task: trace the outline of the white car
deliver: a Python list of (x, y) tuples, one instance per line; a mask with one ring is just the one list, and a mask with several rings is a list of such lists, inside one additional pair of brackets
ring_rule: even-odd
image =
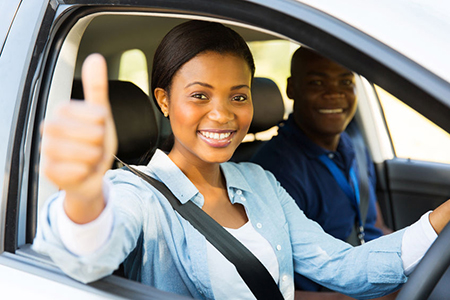
[[(253, 0), (171, 0), (0, 0), (0, 299), (186, 299), (113, 275), (88, 285), (70, 279), (48, 259), (32, 250), (39, 210), (46, 198), (57, 190), (39, 171), (41, 159), (39, 148), (43, 139), (38, 126), (51, 113), (56, 104), (76, 96), (81, 63), (89, 53), (98, 52), (104, 55), (109, 65), (109, 80), (119, 82), (130, 81), (142, 91), (144, 104), (151, 110), (139, 113), (153, 114), (148, 90), (153, 53), (162, 37), (175, 25), (190, 19), (212, 20), (232, 27), (242, 35), (254, 53), (258, 77), (272, 78), (283, 92), (289, 72), (290, 55), (300, 45), (306, 45), (352, 70), (356, 73), (359, 103), (356, 119), (375, 163), (378, 181), (377, 195), (386, 222), (391, 228), (399, 229), (409, 225), (427, 211), (436, 207), (450, 197), (450, 31), (450, 2), (443, 0), (320, 0)], [(447, 226), (399, 294), (399, 299), (450, 299), (450, 271), (446, 271), (450, 263), (450, 227)], [(125, 147), (136, 144), (132, 138), (145, 139), (145, 134), (160, 137), (137, 148), (158, 146), (169, 132), (168, 125), (159, 115), (154, 114), (155, 122), (151, 128), (139, 121), (143, 117), (116, 119), (122, 156), (133, 161), (144, 153)], [(272, 130), (264, 133), (250, 134), (244, 147), (265, 134), (271, 136)], [(276, 120), (288, 114), (291, 108), (287, 99), (281, 113), (277, 112)], [(133, 110), (133, 105), (120, 103), (119, 111)], [(404, 116), (418, 117), (409, 124)], [(255, 109), (266, 106), (263, 98)], [(270, 111), (259, 118), (271, 118)]]

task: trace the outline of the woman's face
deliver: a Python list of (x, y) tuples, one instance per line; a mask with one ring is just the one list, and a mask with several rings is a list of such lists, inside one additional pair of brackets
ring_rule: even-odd
[[(214, 52), (206, 52), (198, 55), (183, 65), (173, 77), (169, 97), (165, 91), (160, 89), (159, 94), (166, 96), (166, 101), (159, 101), (162, 111), (168, 113), (175, 140), (173, 148), (169, 155), (174, 162), (178, 164), (186, 163), (190, 164), (217, 163), (228, 161), (248, 131), (253, 115), (253, 109), (250, 90), (251, 80), (251, 71), (243, 58), (229, 54), (221, 54)], [(154, 92), (158, 99), (158, 90)]]

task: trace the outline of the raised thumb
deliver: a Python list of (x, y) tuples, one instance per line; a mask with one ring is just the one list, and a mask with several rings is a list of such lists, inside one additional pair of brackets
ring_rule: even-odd
[(108, 85), (107, 67), (106, 62), (103, 56), (97, 53), (95, 53), (88, 56), (85, 60), (82, 67), (82, 82), (85, 100), (90, 103), (94, 103), (96, 104), (103, 105), (109, 108)]

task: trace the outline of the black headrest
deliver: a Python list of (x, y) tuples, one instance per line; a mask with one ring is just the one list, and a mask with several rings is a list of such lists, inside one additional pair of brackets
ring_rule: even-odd
[(284, 110), (284, 103), (279, 89), (276, 83), (270, 79), (267, 78), (255, 77), (251, 88), (254, 111), (253, 120), (248, 133), (255, 133), (267, 130), (276, 125), (283, 120)]
[[(156, 146), (158, 138), (158, 131), (157, 124), (153, 108), (149, 98), (139, 87), (130, 82), (114, 80), (109, 80), (109, 96), (117, 133), (119, 146), (117, 156), (122, 160), (130, 164), (137, 164), (141, 158), (148, 150), (152, 149)], [(81, 80), (74, 80), (72, 90), (72, 99), (84, 99)]]

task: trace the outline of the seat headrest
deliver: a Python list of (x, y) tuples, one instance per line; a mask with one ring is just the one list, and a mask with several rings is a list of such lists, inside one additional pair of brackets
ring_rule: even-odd
[[(153, 108), (149, 98), (139, 87), (130, 82), (114, 80), (109, 80), (109, 97), (118, 137), (118, 151), (117, 156), (122, 160), (130, 164), (138, 164), (142, 156), (157, 145), (158, 135), (158, 131), (157, 124)], [(76, 79), (73, 83), (72, 92), (72, 99), (84, 99), (81, 80)]]
[(284, 103), (279, 89), (276, 83), (269, 78), (255, 77), (251, 88), (253, 105), (254, 107), (254, 114), (253, 119), (248, 133), (255, 133), (264, 131), (269, 129), (276, 125), (283, 120), (284, 112)]

